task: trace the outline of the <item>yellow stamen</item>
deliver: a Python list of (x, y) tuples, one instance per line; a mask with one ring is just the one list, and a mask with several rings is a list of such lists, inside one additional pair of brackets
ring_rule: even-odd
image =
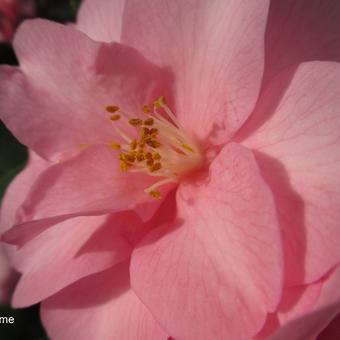
[(185, 144), (181, 144), (182, 147), (187, 150), (191, 152), (194, 152), (193, 147), (192, 149), (189, 145)]
[[(143, 119), (131, 115), (120, 110), (118, 106), (109, 105), (106, 110), (112, 114), (110, 118), (114, 121), (124, 117), (128, 124), (126, 128), (114, 126), (115, 131), (122, 139), (122, 143), (112, 142), (108, 144), (114, 149), (120, 149), (119, 158), (121, 170), (125, 172), (142, 172), (155, 177), (161, 177), (144, 191), (151, 196), (158, 199), (161, 197), (161, 192), (157, 189), (161, 186), (171, 183), (175, 183), (192, 171), (201, 165), (202, 159), (201, 154), (195, 142), (187, 135), (174, 114), (167, 105), (165, 98), (162, 96), (155, 100), (151, 113), (150, 109), (146, 104), (142, 109), (147, 117)], [(156, 110), (163, 109), (161, 114)]]

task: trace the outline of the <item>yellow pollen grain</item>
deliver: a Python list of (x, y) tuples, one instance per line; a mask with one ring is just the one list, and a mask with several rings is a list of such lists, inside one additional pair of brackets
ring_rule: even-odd
[(145, 160), (145, 157), (143, 153), (137, 153), (136, 156), (137, 161), (140, 162)]
[(140, 126), (144, 123), (143, 122), (141, 119), (137, 118), (131, 118), (133, 119), (129, 119), (129, 121), (128, 121), (130, 125), (135, 126)]
[(166, 105), (166, 101), (164, 96), (160, 96), (155, 102), (154, 100), (154, 107), (158, 109), (161, 107)]
[(161, 197), (161, 193), (157, 190), (153, 190), (149, 192), (149, 195), (154, 198), (156, 199), (160, 199)]
[(129, 164), (123, 160), (120, 160), (120, 167), (121, 171), (126, 172), (127, 172), (129, 168)]
[(149, 165), (149, 167), (152, 166), (154, 164), (154, 160), (151, 158), (152, 159), (147, 159), (146, 163), (148, 167)]
[(162, 166), (161, 163), (154, 163), (153, 165), (149, 167), (149, 170), (152, 172), (154, 172), (161, 169)]
[(124, 160), (132, 163), (135, 161), (136, 157), (132, 154), (124, 154)]
[(107, 112), (112, 113), (114, 113), (120, 110), (121, 109), (117, 106), (110, 105), (105, 108)]
[(157, 148), (160, 147), (161, 143), (156, 140), (148, 140), (147, 139), (146, 144), (153, 148)]
[(137, 148), (138, 142), (135, 140), (133, 140), (130, 144), (130, 148), (133, 150), (135, 150)]
[(110, 117), (111, 122), (112, 121), (117, 121), (121, 118), (120, 115), (116, 114), (112, 115)]
[(146, 154), (145, 152), (145, 158), (148, 159), (152, 159), (153, 157), (151, 152), (147, 152)]
[(143, 112), (146, 113), (150, 113), (151, 111), (151, 109), (146, 105), (144, 105), (142, 109)]
[(145, 120), (144, 121), (144, 125), (151, 126), (154, 124), (154, 119), (153, 118), (149, 118)]
[(160, 160), (161, 159), (161, 155), (159, 153), (155, 153), (153, 156), (153, 159), (156, 160)]
[(121, 149), (121, 145), (120, 144), (115, 142), (111, 142), (109, 145), (112, 149), (119, 150)]

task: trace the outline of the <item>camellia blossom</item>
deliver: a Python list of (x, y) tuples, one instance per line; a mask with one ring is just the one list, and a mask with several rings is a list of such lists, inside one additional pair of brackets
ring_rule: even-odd
[(34, 16), (35, 10), (34, 0), (0, 0), (0, 42), (6, 42), (11, 40), (17, 25), (24, 18), (30, 17)]
[(298, 64), (280, 60), (280, 68), (266, 69), (265, 46), (269, 1), (221, 0), (158, 1), (146, 0), (86, 0), (80, 10), (77, 26), (65, 26), (40, 19), (27, 21), (19, 28), (13, 44), (20, 63), (19, 67), (1, 66), (0, 71), (0, 117), (18, 139), (30, 148), (30, 159), (26, 168), (10, 185), (2, 205), (1, 224), (4, 241), (17, 247), (9, 249), (13, 266), (22, 274), (13, 296), (13, 307), (23, 307), (41, 302), (42, 321), (51, 339), (217, 339), (314, 339), (340, 312), (339, 224), (340, 212), (340, 64), (333, 61), (310, 61)]

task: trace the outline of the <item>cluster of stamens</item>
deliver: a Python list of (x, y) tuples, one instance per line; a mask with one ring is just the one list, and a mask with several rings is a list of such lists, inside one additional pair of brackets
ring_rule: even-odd
[[(151, 196), (158, 199), (162, 196), (157, 188), (168, 183), (176, 183), (182, 177), (199, 166), (201, 162), (201, 155), (198, 148), (191, 138), (186, 135), (180, 125), (176, 117), (172, 112), (167, 105), (164, 96), (157, 98), (153, 105), (153, 109), (146, 105), (142, 109), (143, 113), (143, 117), (133, 117), (126, 113), (120, 110), (118, 106), (111, 105), (106, 107), (106, 111), (110, 113), (110, 120), (115, 123), (115, 129), (119, 136), (122, 138), (123, 142), (114, 141), (109, 144), (112, 149), (120, 150), (119, 156), (120, 168), (123, 172), (144, 172), (151, 176), (164, 177), (163, 179), (155, 183), (145, 190)], [(120, 124), (121, 118), (126, 118), (129, 127), (128, 131), (122, 129)]]

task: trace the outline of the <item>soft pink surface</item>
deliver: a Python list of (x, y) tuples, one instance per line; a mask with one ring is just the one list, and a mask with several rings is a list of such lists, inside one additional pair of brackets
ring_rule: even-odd
[(146, 0), (146, 1), (133, 0), (126, 3), (121, 41), (135, 47), (149, 59), (158, 65), (168, 67), (175, 78), (173, 103), (177, 114), (186, 131), (207, 142), (207, 138), (214, 144), (226, 142), (248, 117), (256, 101), (260, 86), (264, 63), (264, 33), (269, 1), (252, 2), (241, 0), (218, 1), (190, 0), (186, 1), (174, 0), (170, 2)]
[(109, 42), (114, 42), (112, 41), (120, 42), (123, 16), (123, 12), (125, 4), (125, 0), (113, 0), (109, 1), (105, 0), (87, 0), (82, 2), (81, 6), (78, 13), (77, 24), (77, 28), (93, 39), (98, 41)]
[(268, 311), (274, 311), (279, 301), (282, 282), (282, 259), (279, 227), (277, 222), (274, 204), (271, 193), (261, 177), (251, 152), (235, 143), (225, 147), (211, 165), (210, 174), (193, 182), (181, 184), (177, 194), (178, 215), (174, 223), (167, 228), (161, 227), (148, 236), (132, 254), (131, 273), (132, 286), (138, 295), (174, 338), (195, 339), (206, 339), (210, 337), (217, 339), (234, 339), (247, 338), (261, 328)]
[[(244, 130), (245, 135), (250, 130), (255, 131), (241, 143), (259, 152), (257, 159), (275, 194), (283, 231), (286, 266), (286, 283), (291, 284), (309, 283), (318, 279), (340, 262), (340, 249), (338, 242), (340, 235), (339, 223), (340, 217), (340, 117), (339, 113), (340, 99), (340, 67), (338, 63), (311, 62), (300, 66), (282, 98), (276, 97), (285, 73), (278, 76), (269, 87), (262, 100)], [(278, 175), (286, 176), (286, 188), (284, 191)], [(293, 193), (287, 192), (288, 185)]]

